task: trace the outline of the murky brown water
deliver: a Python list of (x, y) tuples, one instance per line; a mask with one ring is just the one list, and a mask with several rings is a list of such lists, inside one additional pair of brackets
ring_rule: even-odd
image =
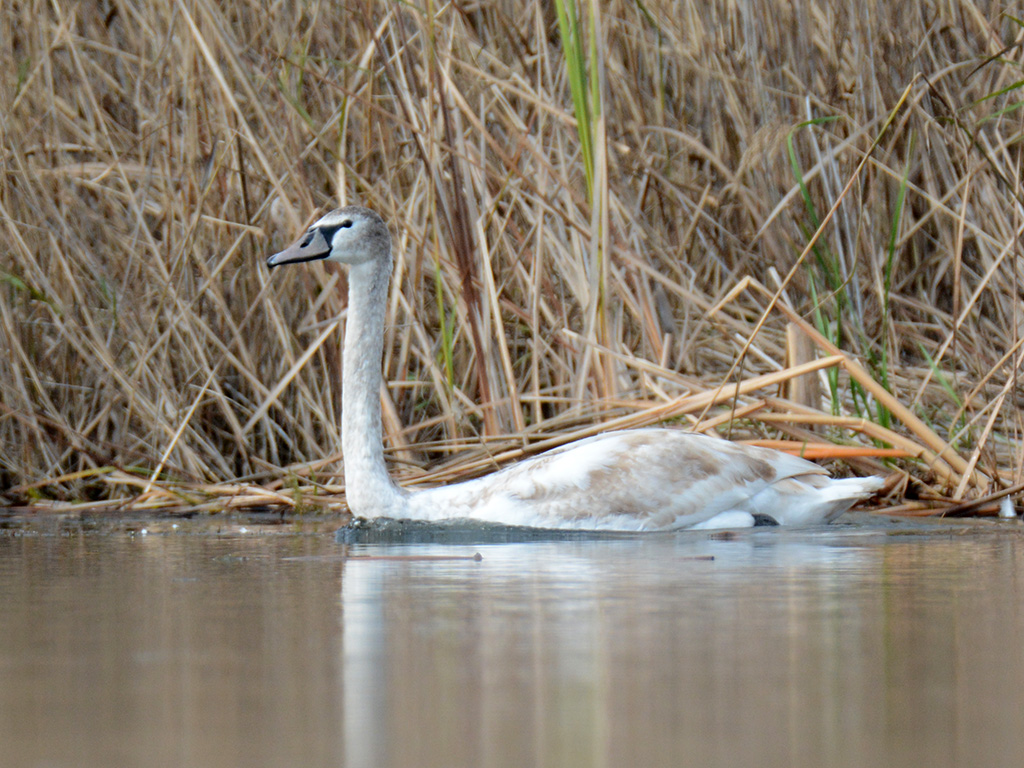
[(1004, 528), (912, 535), (834, 528), (821, 532), (751, 531), (726, 542), (698, 534), (628, 540), (476, 546), (358, 546), (357, 555), (482, 555), (482, 560), (342, 559), (331, 536), (0, 533), (0, 766), (99, 766), (710, 766), (1017, 766), (1024, 757), (1024, 541), (1016, 524)]

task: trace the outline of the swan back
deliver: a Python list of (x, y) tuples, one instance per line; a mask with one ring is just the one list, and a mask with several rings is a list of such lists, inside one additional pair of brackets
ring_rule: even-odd
[[(604, 433), (520, 462), (501, 471), (468, 482), (414, 493), (408, 498), (409, 516), (421, 519), (472, 518), (508, 524), (555, 528), (626, 530), (670, 530), (704, 524), (721, 515), (730, 521), (726, 527), (743, 527), (765, 518), (783, 525), (810, 525), (828, 522), (881, 486), (880, 478), (831, 479), (824, 468), (795, 456), (769, 449), (737, 444), (700, 434), (661, 427)], [(708, 527), (723, 527), (717, 520)]]

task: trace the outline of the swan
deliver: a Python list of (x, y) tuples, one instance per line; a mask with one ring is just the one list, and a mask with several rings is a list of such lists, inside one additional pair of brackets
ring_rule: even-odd
[(386, 301), (393, 262), (391, 239), (386, 223), (374, 210), (350, 205), (330, 212), (315, 222), (295, 244), (267, 259), (268, 268), (316, 260), (336, 261), (349, 266), (349, 305), (344, 340), (342, 392), (342, 443), (347, 504), (354, 515), (432, 521), (466, 518), (487, 522), (547, 528), (641, 531), (693, 528), (743, 528), (760, 524), (802, 526), (828, 522), (883, 485), (881, 477), (833, 479), (819, 465), (776, 450), (731, 443), (711, 436), (668, 428), (647, 428), (603, 433), (531, 457), (489, 475), (456, 484), (415, 491), (400, 488), (390, 479), (383, 456), (380, 388)]

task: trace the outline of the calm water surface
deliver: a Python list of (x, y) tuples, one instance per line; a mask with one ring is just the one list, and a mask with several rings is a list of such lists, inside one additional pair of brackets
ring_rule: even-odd
[[(1012, 525), (921, 533), (856, 527), (807, 532), (751, 531), (726, 541), (695, 533), (624, 540), (473, 546), (352, 546), (347, 560), (331, 536), (168, 533), (0, 532), (0, 766), (739, 766), (1018, 766), (1024, 756), (1024, 537)], [(478, 554), (483, 559), (425, 559)]]

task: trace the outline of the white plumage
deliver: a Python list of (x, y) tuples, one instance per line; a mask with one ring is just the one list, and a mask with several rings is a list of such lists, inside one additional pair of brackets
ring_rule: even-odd
[(643, 429), (606, 433), (573, 443), (525, 460), (493, 474), (461, 483), (413, 492), (398, 488), (388, 475), (383, 456), (379, 391), (387, 288), (392, 267), (391, 239), (383, 219), (369, 209), (353, 206), (332, 211), (317, 221), (296, 244), (268, 259), (269, 267), (324, 258), (349, 265), (349, 308), (344, 345), (342, 430), (347, 502), (358, 516), (437, 520), (468, 518), (505, 524), (557, 528), (639, 531), (693, 527), (740, 528), (767, 521), (790, 526), (814, 525), (830, 521), (883, 485), (880, 477), (832, 480), (824, 469), (808, 461), (770, 449), (746, 446), (676, 429)]

